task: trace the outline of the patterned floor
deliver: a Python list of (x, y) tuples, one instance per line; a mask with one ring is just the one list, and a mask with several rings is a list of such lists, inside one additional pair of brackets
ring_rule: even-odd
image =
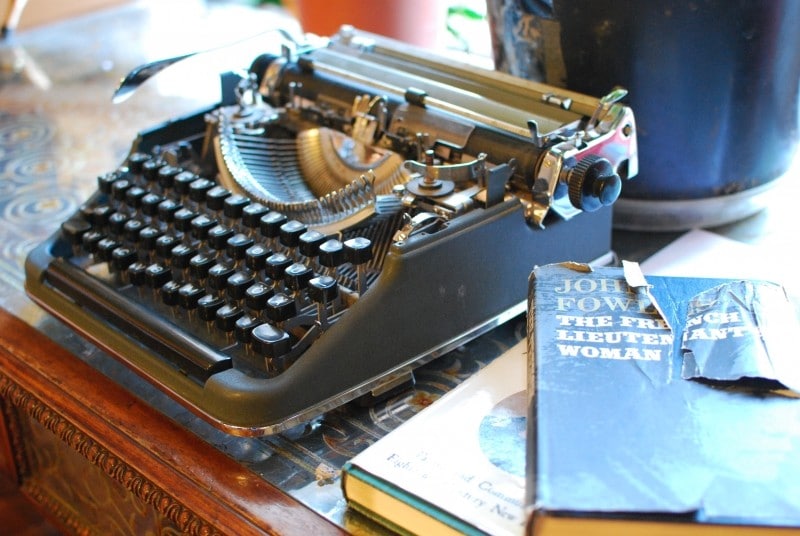
[(20, 287), (22, 283), (21, 261), (30, 249), (44, 237), (53, 232), (57, 225), (77, 208), (80, 195), (73, 189), (58, 185), (55, 158), (53, 147), (53, 128), (45, 119), (33, 113), (17, 114), (0, 111), (0, 245), (0, 275), (5, 283), (13, 287)]

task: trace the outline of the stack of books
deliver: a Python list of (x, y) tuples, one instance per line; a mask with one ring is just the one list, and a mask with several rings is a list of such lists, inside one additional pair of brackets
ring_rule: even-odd
[(514, 535), (723, 533), (774, 534), (800, 533), (800, 361), (794, 342), (800, 330), (795, 312), (781, 285), (756, 280), (642, 275), (637, 264), (605, 269), (566, 263), (534, 268), (530, 281), (527, 337), (434, 404), (352, 459), (343, 470), (342, 487), (349, 506), (401, 534), (481, 534)]

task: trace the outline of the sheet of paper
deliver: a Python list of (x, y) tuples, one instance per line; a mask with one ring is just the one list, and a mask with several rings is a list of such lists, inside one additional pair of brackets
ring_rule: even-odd
[(645, 275), (660, 275), (754, 279), (775, 282), (784, 286), (800, 317), (800, 281), (791, 275), (797, 268), (780, 261), (768, 249), (737, 241), (709, 231), (695, 229), (686, 233), (641, 263), (641, 268)]

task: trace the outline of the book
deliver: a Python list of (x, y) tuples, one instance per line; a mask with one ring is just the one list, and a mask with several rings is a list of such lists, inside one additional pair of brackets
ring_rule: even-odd
[(749, 534), (800, 532), (800, 380), (800, 357), (794, 340), (800, 332), (796, 315), (781, 285), (758, 281), (642, 275), (635, 262), (621, 268), (563, 264), (537, 267), (530, 276), (528, 316), (529, 368), (528, 447), (526, 497), (527, 532), (534, 535), (569, 534), (718, 534), (734, 528)]
[(351, 459), (342, 469), (342, 490), (349, 506), (397, 532), (404, 534), (485, 534), (517, 536), (524, 533), (524, 521), (526, 388), (526, 343), (525, 338), (422, 411)]

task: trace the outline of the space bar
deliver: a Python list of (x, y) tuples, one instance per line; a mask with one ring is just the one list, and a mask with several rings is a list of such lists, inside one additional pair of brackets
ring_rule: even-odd
[(68, 296), (80, 305), (102, 316), (103, 319), (122, 329), (135, 331), (136, 340), (143, 342), (147, 347), (169, 359), (187, 374), (204, 382), (212, 375), (233, 366), (230, 357), (215, 351), (199, 340), (180, 330), (175, 326), (156, 317), (153, 312), (111, 290), (104, 284), (82, 270), (61, 259), (56, 259), (50, 263), (46, 272), (46, 278), (54, 287)]

